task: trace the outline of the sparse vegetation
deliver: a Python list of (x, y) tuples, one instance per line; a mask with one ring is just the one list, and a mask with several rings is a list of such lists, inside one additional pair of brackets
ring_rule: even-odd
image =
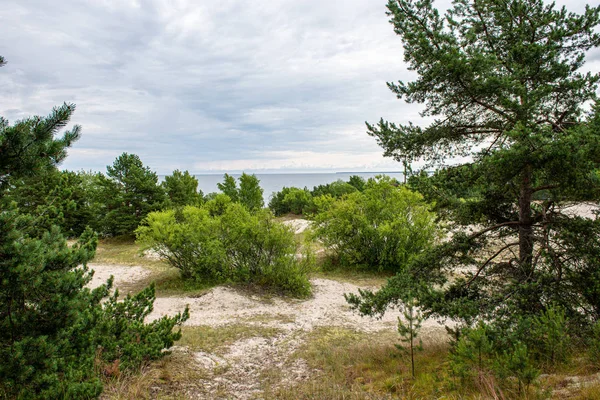
[[(45, 117), (24, 118), (12, 124), (0, 118), (0, 399), (94, 399), (141, 399), (217, 398), (328, 399), (444, 398), (455, 399), (600, 399), (600, 219), (597, 209), (591, 219), (566, 209), (566, 204), (597, 203), (600, 195), (600, 74), (581, 72), (588, 51), (600, 47), (600, 6), (588, 7), (580, 15), (541, 0), (457, 0), (442, 14), (430, 0), (388, 0), (388, 16), (404, 47), (404, 60), (416, 76), (413, 82), (387, 83), (397, 98), (424, 105), (423, 116), (432, 117), (428, 127), (379, 121), (366, 127), (386, 153), (404, 166), (404, 184), (383, 175), (366, 181), (358, 176), (308, 188), (285, 187), (273, 195), (266, 210), (259, 179), (254, 175), (224, 176), (217, 193), (203, 194), (194, 175), (176, 170), (159, 185), (158, 175), (135, 154), (122, 153), (104, 173), (59, 171), (58, 166), (81, 135), (78, 124), (56, 137), (68, 124), (76, 106), (64, 103)], [(90, 261), (102, 272), (128, 271), (99, 285), (90, 272)], [(417, 161), (436, 168), (433, 175), (410, 167)], [(446, 321), (446, 332), (430, 323), (434, 318)], [(279, 120), (269, 113), (246, 121)], [(381, 320), (360, 319), (352, 311)], [(300, 215), (311, 220), (286, 221)]]

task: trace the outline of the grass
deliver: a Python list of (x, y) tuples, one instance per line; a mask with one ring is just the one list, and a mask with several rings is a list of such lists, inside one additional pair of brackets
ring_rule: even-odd
[(134, 266), (155, 267), (169, 267), (168, 264), (160, 260), (151, 259), (143, 256), (141, 247), (135, 243), (134, 238), (119, 238), (103, 239), (99, 241), (95, 257), (93, 263), (100, 263), (126, 265)]
[(104, 390), (101, 398), (108, 400), (130, 400), (145, 399), (181, 400), (190, 398), (188, 394), (202, 392), (203, 380), (207, 379), (206, 373), (200, 368), (196, 364), (192, 354), (178, 351), (168, 355), (157, 361), (143, 367), (139, 373), (123, 375), (116, 378), (106, 379), (104, 383)]
[(276, 328), (247, 324), (234, 323), (217, 327), (206, 326), (182, 327), (182, 337), (176, 344), (182, 346), (187, 346), (192, 350), (218, 354), (232, 344), (240, 340), (248, 339), (254, 337), (262, 337), (267, 338), (274, 337), (282, 333), (282, 330)]
[(132, 266), (141, 266), (149, 270), (150, 274), (146, 277), (138, 281), (127, 284), (122, 292), (137, 292), (148, 286), (151, 282), (155, 283), (156, 291), (156, 295), (162, 297), (177, 296), (184, 295), (188, 297), (200, 297), (216, 284), (209, 282), (200, 282), (182, 279), (178, 269), (161, 260), (151, 259), (143, 256), (141, 247), (131, 238), (114, 238), (100, 240), (96, 252), (96, 256), (92, 262), (100, 264), (110, 264)]
[(295, 358), (303, 359), (313, 372), (307, 380), (292, 387), (273, 387), (272, 384), (278, 380), (276, 373), (267, 380), (270, 387), (265, 387), (266, 399), (365, 399), (404, 398), (438, 398), (443, 394), (447, 395), (451, 393), (448, 387), (447, 373), (444, 367), (447, 344), (431, 344), (416, 356), (417, 376), (414, 380), (410, 374), (409, 362), (405, 355), (393, 345), (399, 341), (393, 332), (371, 333), (360, 333), (349, 329), (336, 327), (324, 327), (316, 329), (309, 334), (305, 343), (295, 354)]
[(424, 350), (415, 354), (416, 368), (416, 377), (412, 378), (408, 356), (393, 345), (399, 341), (395, 332), (363, 333), (340, 327), (322, 327), (310, 332), (305, 342), (288, 362), (288, 367), (295, 359), (305, 360), (309, 370), (309, 377), (287, 386), (277, 385), (283, 378), (282, 369), (265, 372), (263, 387), (266, 399), (385, 399), (389, 398), (416, 399), (526, 399), (569, 398), (581, 400), (586, 399), (600, 399), (600, 375), (580, 376), (579, 384), (573, 385), (564, 376), (546, 375), (524, 393), (519, 393), (514, 385), (504, 383), (502, 391), (493, 376), (482, 376), (481, 381), (470, 384), (463, 384), (451, 375), (448, 367), (449, 345), (434, 339), (424, 344)]

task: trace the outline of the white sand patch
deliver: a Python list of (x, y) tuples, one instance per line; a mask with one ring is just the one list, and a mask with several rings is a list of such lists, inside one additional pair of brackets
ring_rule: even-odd
[(311, 225), (311, 221), (309, 221), (305, 219), (296, 219), (292, 220), (282, 221), (284, 222), (282, 223), (290, 227), (291, 227), (296, 234), (304, 232)]
[[(212, 326), (221, 326), (258, 316), (273, 315), (275, 320), (267, 325), (290, 331), (297, 330), (308, 331), (320, 326), (338, 326), (366, 332), (395, 329), (400, 311), (390, 310), (382, 318), (362, 317), (351, 309), (344, 297), (344, 293), (357, 293), (359, 286), (326, 279), (313, 279), (312, 283), (314, 296), (307, 300), (284, 300), (276, 297), (267, 302), (256, 296), (249, 296), (230, 288), (224, 287), (215, 288), (201, 298), (181, 297), (157, 298), (154, 305), (154, 310), (149, 317), (150, 321), (166, 315), (170, 316), (182, 311), (188, 304), (190, 309), (190, 318), (185, 324), (189, 326), (207, 325)], [(436, 321), (425, 321), (424, 328), (442, 328)], [(290, 316), (280, 321), (280, 316)]]
[(96, 288), (105, 283), (111, 275), (114, 277), (113, 287), (118, 287), (124, 284), (132, 284), (145, 278), (150, 274), (149, 270), (139, 266), (112, 265), (110, 264), (93, 264), (89, 263), (88, 268), (95, 271), (91, 282), (87, 286), (91, 288)]
[(595, 219), (598, 211), (600, 211), (600, 206), (596, 204), (592, 203), (580, 203), (578, 204), (569, 205), (562, 207), (562, 212), (569, 216), (577, 216), (590, 219)]

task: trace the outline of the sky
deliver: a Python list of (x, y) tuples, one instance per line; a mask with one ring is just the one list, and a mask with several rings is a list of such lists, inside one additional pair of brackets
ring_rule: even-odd
[[(34, 115), (47, 115), (53, 107), (66, 102), (78, 105), (71, 122), (82, 126), (82, 138), (71, 148), (62, 168), (104, 171), (121, 152), (135, 153), (159, 175), (178, 169), (195, 173), (264, 172), (400, 171), (403, 167), (393, 160), (384, 158), (375, 140), (366, 133), (365, 121), (376, 122), (381, 118), (400, 123), (411, 121), (421, 126), (428, 122), (419, 116), (420, 106), (406, 104), (389, 91), (385, 82), (415, 78), (403, 62), (402, 44), (387, 21), (385, 0), (60, 0), (2, 0), (0, 15), (0, 53), (9, 63), (0, 70), (0, 114), (12, 121)], [(600, 50), (590, 54), (586, 69), (600, 72)], [(569, 10), (581, 12), (586, 1), (574, 0), (567, 3)]]

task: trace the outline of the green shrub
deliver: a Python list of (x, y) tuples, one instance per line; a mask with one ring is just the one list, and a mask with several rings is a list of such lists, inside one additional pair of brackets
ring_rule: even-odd
[(313, 204), (312, 197), (309, 191), (304, 189), (291, 188), (289, 192), (284, 196), (283, 203), (291, 213), (298, 215), (309, 213), (311, 212), (314, 206)]
[(450, 356), (450, 368), (453, 374), (461, 379), (464, 384), (473, 379), (480, 381), (484, 376), (492, 373), (492, 369), (494, 358), (493, 344), (489, 338), (488, 326), (483, 323), (479, 323), (477, 327), (464, 329), (459, 339), (455, 344)]
[(180, 269), (184, 278), (193, 278), (201, 280), (247, 282), (301, 296), (309, 295), (310, 289), (307, 274), (311, 264), (311, 257), (297, 257), (298, 245), (291, 229), (275, 221), (269, 211), (261, 210), (252, 215), (242, 204), (229, 203), (221, 214), (212, 212), (215, 200), (210, 201), (203, 207), (185, 207), (181, 212), (169, 211), (151, 213), (147, 219), (147, 225), (139, 228), (137, 232), (139, 242), (148, 248), (153, 248), (172, 265)]
[(346, 195), (359, 191), (356, 187), (349, 183), (345, 182), (340, 179), (334, 182), (328, 184), (315, 186), (311, 192), (313, 197), (316, 197), (329, 194), (333, 197), (337, 198), (341, 198)]
[(277, 216), (279, 216), (290, 213), (300, 215), (310, 213), (314, 211), (314, 205), (311, 193), (306, 189), (301, 189), (294, 187), (284, 187), (281, 191), (274, 194), (271, 198), (269, 205), (270, 210)]
[(589, 358), (592, 363), (598, 367), (600, 367), (600, 321), (593, 326), (591, 334), (588, 345), (588, 352)]
[(281, 191), (273, 193), (270, 198), (268, 206), (272, 213), (276, 216), (280, 216), (290, 212), (288, 206), (284, 202), (285, 195), (289, 193), (292, 188), (287, 187), (283, 187)]
[(326, 247), (332, 249), (342, 265), (359, 267), (375, 270), (399, 271), (410, 259), (430, 246), (436, 237), (436, 227), (434, 223), (434, 214), (429, 211), (428, 206), (420, 195), (402, 187), (396, 187), (388, 176), (368, 180), (364, 192), (356, 192), (334, 202), (331, 197), (322, 197), (315, 200), (316, 207), (320, 209), (315, 218), (314, 228), (316, 237), (320, 239)]
[[(492, 326), (479, 322), (476, 327), (463, 329), (459, 338), (451, 352), (449, 366), (453, 375), (461, 379), (462, 385), (473, 385), (478, 386), (482, 389), (496, 378), (500, 379), (499, 385), (506, 389), (511, 389), (512, 384), (511, 377), (519, 384), (517, 388), (519, 393), (528, 388), (537, 378), (540, 372), (536, 367), (527, 346), (521, 341), (514, 339), (508, 341), (502, 340), (497, 340), (499, 332)], [(500, 387), (486, 387), (487, 390), (499, 391)], [(503, 335), (513, 336), (509, 333), (504, 332)]]
[(519, 394), (523, 389), (527, 390), (530, 385), (540, 376), (540, 370), (535, 365), (532, 360), (530, 354), (526, 345), (520, 341), (516, 341), (512, 345), (509, 351), (505, 350), (502, 354), (497, 357), (495, 368), (496, 373), (505, 383), (507, 378), (514, 377), (517, 381)]
[(115, 375), (125, 370), (133, 370), (139, 368), (143, 362), (160, 358), (163, 354), (163, 350), (172, 346), (174, 342), (181, 337), (181, 331), (172, 331), (175, 327), (180, 325), (189, 318), (189, 312), (187, 308), (173, 317), (163, 317), (145, 325), (144, 320), (151, 312), (155, 298), (155, 290), (153, 284), (132, 297), (128, 295), (122, 302), (118, 301), (118, 290), (105, 302), (96, 328), (97, 334), (96, 338), (98, 349), (97, 362), (101, 362), (105, 369), (110, 369), (111, 373)]
[(229, 196), (221, 193), (215, 193), (214, 196), (205, 203), (204, 207), (209, 213), (213, 217), (222, 215), (233, 201)]
[[(194, 277), (206, 280), (218, 280), (225, 277), (225, 250), (219, 239), (218, 214), (211, 215), (211, 210), (217, 209), (217, 200), (211, 200), (202, 208), (187, 206), (180, 211), (171, 210), (150, 213), (147, 218), (146, 224), (138, 228), (137, 233), (138, 239), (143, 245), (153, 248), (161, 257), (180, 270), (183, 278), (188, 279)], [(221, 195), (223, 199), (229, 199), (226, 195)]]
[(550, 306), (540, 315), (534, 318), (532, 322), (531, 332), (529, 336), (529, 346), (539, 361), (548, 365), (553, 366), (567, 361), (570, 344), (570, 338), (567, 331), (565, 312), (562, 308), (555, 306)]

